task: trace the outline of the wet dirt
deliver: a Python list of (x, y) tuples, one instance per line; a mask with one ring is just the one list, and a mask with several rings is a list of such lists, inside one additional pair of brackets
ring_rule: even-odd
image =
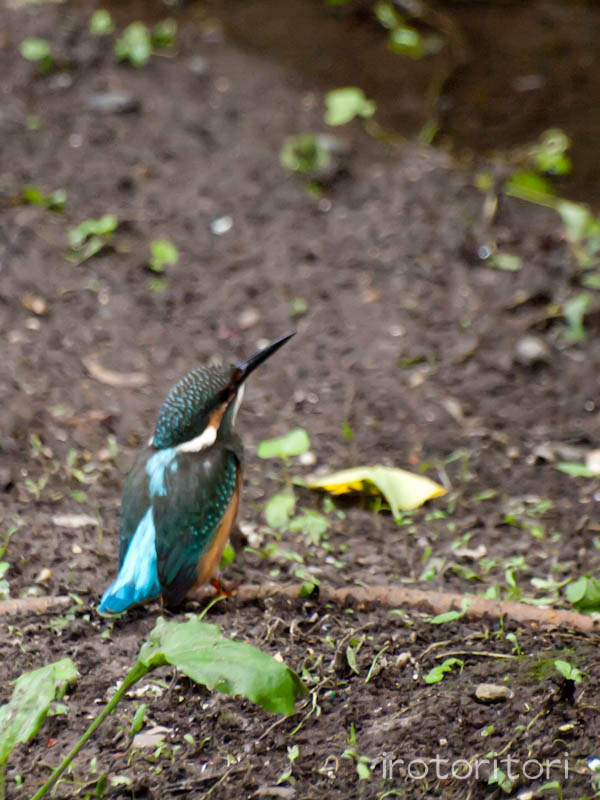
[[(29, 798), (73, 744), (133, 662), (160, 609), (151, 605), (111, 624), (96, 615), (95, 604), (115, 573), (120, 489), (137, 447), (148, 438), (165, 393), (189, 369), (214, 357), (243, 358), (265, 340), (296, 326), (298, 336), (250, 380), (238, 424), (248, 450), (236, 561), (222, 573), (226, 581), (316, 579), (330, 585), (407, 582), (425, 588), (478, 592), (568, 606), (563, 581), (599, 571), (597, 481), (574, 478), (555, 469), (559, 461), (582, 461), (598, 442), (598, 314), (586, 316), (587, 339), (569, 346), (560, 305), (575, 292), (575, 264), (553, 212), (505, 198), (492, 222), (471, 177), (440, 151), (374, 141), (357, 122), (337, 132), (350, 149), (341, 169), (319, 195), (279, 165), (284, 137), (307, 130), (324, 131), (322, 97), (296, 73), (233, 45), (208, 11), (180, 28), (176, 51), (156, 56), (141, 70), (114, 63), (111, 39), (88, 33), (92, 5), (3, 8), (1, 141), (0, 320), (4, 344), (0, 401), (2, 532), (10, 596), (74, 594), (74, 606), (67, 614), (2, 620), (0, 624), (0, 700), (7, 700), (17, 675), (69, 654), (81, 675), (67, 699), (67, 713), (50, 718), (32, 742), (17, 749), (8, 768), (8, 797)], [(107, 772), (106, 797), (192, 797), (373, 798), (382, 796), (477, 798), (506, 796), (483, 759), (494, 752), (514, 777), (511, 791), (557, 796), (546, 784), (558, 781), (566, 798), (594, 794), (588, 759), (598, 757), (598, 637), (515, 626), (510, 620), (460, 620), (434, 626), (419, 609), (328, 608), (317, 599), (240, 604), (233, 598), (208, 612), (226, 633), (278, 654), (304, 677), (311, 694), (291, 719), (278, 719), (245, 701), (208, 692), (166, 669), (122, 705), (80, 754), (55, 797), (85, 796)], [(349, 502), (326, 514), (330, 527), (321, 537), (264, 529), (263, 503), (283, 485), (283, 468), (255, 457), (258, 442), (300, 425), (308, 431), (316, 465), (290, 464), (292, 475), (368, 463), (422, 466), (448, 489), (447, 496), (396, 524), (391, 515)], [(100, 253), (77, 266), (69, 261), (68, 228), (111, 212), (120, 226)], [(142, 701), (149, 705), (146, 727), (165, 726), (164, 746), (127, 750), (129, 721)], [(17, 53), (26, 35), (50, 40), (60, 68), (45, 76)], [(180, 260), (158, 277), (148, 269), (150, 240), (169, 237), (179, 249)], [(21, 203), (22, 187), (33, 184), (44, 191), (67, 190), (64, 214)], [(491, 269), (479, 255), (490, 246), (518, 255), (524, 265), (517, 273)], [(128, 114), (93, 110), (89, 98), (108, 91), (128, 98)], [(506, 699), (492, 705), (474, 697), (480, 682), (508, 686)], [(560, 657), (586, 673), (576, 685), (544, 666)], [(429, 669), (450, 658), (459, 659), (440, 683), (425, 683)], [(298, 488), (298, 507), (323, 511), (323, 497)], [(371, 777), (359, 779), (358, 764), (370, 764)]]

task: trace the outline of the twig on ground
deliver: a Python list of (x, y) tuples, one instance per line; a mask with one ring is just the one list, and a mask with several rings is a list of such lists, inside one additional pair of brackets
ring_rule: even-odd
[[(512, 601), (503, 601), (474, 596), (419, 589), (402, 586), (372, 585), (350, 586), (338, 588), (320, 585), (318, 596), (319, 601), (344, 605), (348, 603), (389, 607), (409, 607), (437, 614), (455, 609), (460, 611), (466, 596), (470, 600), (470, 606), (464, 613), (464, 617), (470, 619), (480, 619), (488, 616), (494, 618), (506, 617), (518, 623), (554, 627), (562, 626), (584, 632), (600, 632), (600, 616), (583, 614), (575, 611), (536, 606)], [(72, 604), (72, 599), (67, 596), (28, 598), (0, 601), (0, 616), (24, 616), (28, 614), (53, 612)], [(261, 584), (243, 584), (238, 587), (233, 598), (242, 603), (282, 595), (289, 598), (302, 598), (302, 583), (281, 584), (269, 582)], [(196, 593), (195, 600), (203, 602), (214, 598), (214, 589), (208, 585), (203, 592)]]

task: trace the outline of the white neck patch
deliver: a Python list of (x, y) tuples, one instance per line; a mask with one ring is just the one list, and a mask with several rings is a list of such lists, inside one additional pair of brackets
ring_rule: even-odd
[(174, 448), (176, 452), (199, 452), (213, 445), (216, 440), (218, 432), (216, 427), (209, 425), (205, 429), (201, 434), (186, 442), (181, 443)]
[(242, 384), (237, 393), (234, 403), (233, 411), (232, 416), (232, 425), (234, 424), (237, 416), (238, 411), (243, 399), (245, 388), (245, 384)]

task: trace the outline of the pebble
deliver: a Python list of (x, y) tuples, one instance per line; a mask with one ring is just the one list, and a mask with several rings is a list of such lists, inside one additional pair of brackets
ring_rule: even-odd
[(524, 336), (519, 339), (515, 347), (515, 360), (524, 366), (531, 367), (539, 364), (546, 363), (550, 360), (550, 354), (547, 346), (542, 338), (534, 336)]
[(85, 105), (88, 110), (103, 114), (120, 114), (136, 112), (140, 110), (140, 104), (139, 100), (130, 95), (119, 92), (104, 92), (88, 95), (85, 99)]
[(512, 692), (507, 686), (488, 683), (481, 683), (476, 687), (475, 696), (480, 702), (491, 703), (507, 700), (512, 696)]

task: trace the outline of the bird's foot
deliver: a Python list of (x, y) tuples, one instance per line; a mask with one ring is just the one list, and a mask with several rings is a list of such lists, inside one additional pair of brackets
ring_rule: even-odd
[(218, 578), (214, 578), (209, 582), (215, 589), (218, 596), (222, 595), (228, 598), (233, 596), (236, 593), (242, 582), (238, 581), (228, 585), (223, 584)]

